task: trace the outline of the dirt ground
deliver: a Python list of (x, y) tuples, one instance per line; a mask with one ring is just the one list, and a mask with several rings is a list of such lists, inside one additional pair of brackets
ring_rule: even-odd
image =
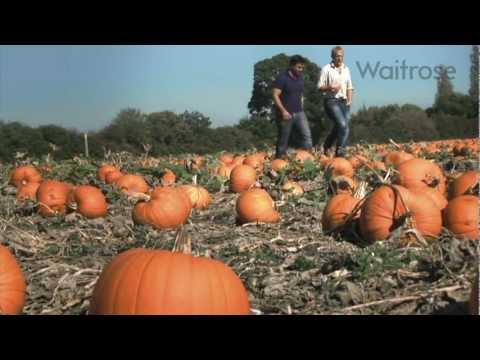
[[(368, 245), (359, 243), (358, 239), (346, 233), (332, 237), (324, 234), (321, 223), (322, 211), (329, 196), (324, 172), (315, 165), (297, 167), (285, 174), (277, 174), (267, 170), (258, 182), (268, 190), (276, 202), (282, 219), (279, 223), (237, 225), (235, 207), (238, 195), (228, 192), (228, 183), (204, 171), (192, 172), (179, 165), (170, 165), (166, 159), (149, 163), (125, 154), (117, 154), (106, 160), (119, 164), (127, 172), (143, 174), (151, 186), (157, 185), (165, 163), (177, 173), (177, 183), (189, 183), (196, 173), (198, 183), (210, 190), (213, 200), (211, 206), (205, 211), (194, 210), (184, 229), (191, 236), (193, 254), (217, 259), (232, 267), (248, 289), (253, 314), (467, 314), (471, 286), (478, 268), (478, 242), (455, 237), (446, 228), (438, 239), (427, 247), (403, 247), (394, 239)], [(16, 162), (35, 164), (42, 168), (44, 177), (68, 181), (77, 184), (92, 184), (102, 189), (109, 203), (108, 217), (89, 220), (74, 212), (64, 216), (41, 218), (34, 202), (18, 203), (15, 198), (16, 188), (8, 184), (8, 175), (14, 164), (0, 164), (0, 243), (8, 247), (17, 258), (26, 277), (28, 288), (24, 314), (87, 314), (91, 295), (101, 270), (118, 253), (137, 247), (172, 250), (177, 230), (159, 231), (147, 226), (134, 224), (131, 215), (136, 200), (123, 195), (115, 188), (96, 179), (96, 171), (101, 162), (77, 158), (60, 162), (50, 161), (21, 158)], [(450, 154), (440, 154), (436, 160), (446, 172), (478, 168), (478, 160), (474, 155), (457, 160)], [(307, 192), (301, 197), (295, 198), (280, 192), (279, 187), (283, 175), (301, 182)], [(207, 156), (207, 166), (214, 166), (218, 154)]]

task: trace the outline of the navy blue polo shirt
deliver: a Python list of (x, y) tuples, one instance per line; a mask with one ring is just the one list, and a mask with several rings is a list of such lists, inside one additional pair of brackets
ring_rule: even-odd
[(301, 73), (297, 78), (290, 75), (288, 70), (279, 75), (273, 83), (272, 87), (282, 90), (280, 97), (282, 103), (286, 110), (290, 113), (297, 113), (303, 111), (302, 106), (301, 100), (304, 90), (304, 79)]

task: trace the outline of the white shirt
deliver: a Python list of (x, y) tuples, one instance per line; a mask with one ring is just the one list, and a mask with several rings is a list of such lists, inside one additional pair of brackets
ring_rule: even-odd
[(330, 86), (339, 83), (341, 84), (341, 88), (336, 94), (332, 91), (324, 92), (328, 98), (336, 98), (347, 99), (347, 90), (354, 90), (349, 69), (344, 63), (337, 69), (333, 63), (329, 63), (322, 68), (320, 72), (319, 80), (318, 84), (318, 88), (325, 86)]

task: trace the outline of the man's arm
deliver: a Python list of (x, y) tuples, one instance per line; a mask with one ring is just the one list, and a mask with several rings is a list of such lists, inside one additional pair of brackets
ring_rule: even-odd
[(292, 116), (285, 108), (282, 103), (280, 97), (282, 90), (281, 90), (277, 88), (273, 88), (273, 92), (272, 94), (274, 102), (277, 107), (280, 111), (284, 120), (289, 120)]
[(353, 99), (353, 90), (354, 90), (351, 78), (350, 72), (348, 72), (347, 90), (347, 105), (350, 106), (351, 106)]
[(347, 92), (347, 104), (349, 107), (352, 103), (353, 97), (353, 89), (348, 89)]

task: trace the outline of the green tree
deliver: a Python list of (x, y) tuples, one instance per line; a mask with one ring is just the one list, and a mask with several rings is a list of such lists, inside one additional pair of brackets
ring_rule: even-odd
[(145, 127), (145, 123), (146, 115), (137, 109), (127, 108), (128, 109), (121, 110), (112, 122), (112, 123), (100, 131), (100, 137), (106, 141), (106, 145), (114, 151), (117, 151), (121, 149), (135, 153), (143, 151), (143, 147), (142, 145), (145, 141), (148, 134)]
[(75, 130), (69, 130), (56, 125), (46, 125), (38, 127), (38, 130), (41, 135), (49, 145), (54, 158), (59, 160), (64, 159), (69, 159), (81, 154), (84, 153), (84, 146), (83, 135)]
[(271, 146), (276, 142), (277, 128), (275, 123), (274, 123), (264, 116), (252, 116), (248, 117), (245, 117), (239, 120), (238, 129), (250, 132), (253, 137), (254, 146), (259, 149), (263, 149), (267, 147)]
[(477, 44), (472, 47), (471, 59), (470, 82), (469, 94), (478, 104), (479, 94), (479, 48)]
[(46, 154), (51, 150), (47, 141), (46, 142), (39, 130), (22, 124), (18, 122), (6, 122), (0, 121), (0, 158), (5, 161), (11, 161), (14, 159), (17, 152), (27, 153), (28, 156), (35, 157), (39, 157)]
[(439, 77), (437, 81), (437, 91), (435, 103), (435, 107), (440, 109), (443, 105), (453, 94), (453, 86), (451, 81), (447, 70), (445, 66), (441, 66)]
[(385, 121), (385, 134), (383, 137), (382, 142), (387, 142), (389, 138), (391, 138), (401, 142), (416, 141), (430, 141), (440, 138), (434, 121), (428, 117), (425, 111), (416, 105), (406, 104), (390, 115)]
[(170, 111), (164, 111), (162, 112), (155, 112), (148, 115), (146, 119), (146, 123), (148, 136), (146, 136), (147, 142), (152, 145), (152, 153), (157, 155), (176, 154), (193, 151), (192, 144), (195, 138), (193, 131), (187, 124), (183, 118)]

